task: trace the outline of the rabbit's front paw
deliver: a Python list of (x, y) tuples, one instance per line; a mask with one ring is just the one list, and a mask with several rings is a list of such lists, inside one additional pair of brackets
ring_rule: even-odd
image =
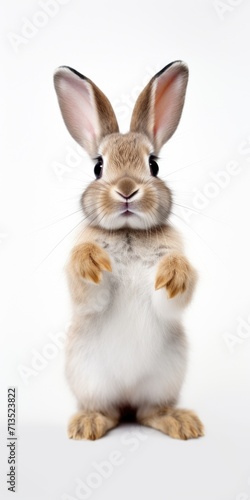
[(163, 257), (159, 264), (156, 276), (155, 285), (155, 289), (157, 290), (161, 288), (166, 287), (168, 294), (169, 298), (173, 298), (173, 297), (186, 291), (191, 281), (194, 274), (194, 270), (193, 269), (185, 257), (179, 254), (170, 254)]
[(97, 245), (93, 243), (86, 243), (76, 246), (72, 254), (72, 264), (75, 271), (83, 278), (96, 284), (100, 283), (102, 278), (102, 272), (107, 271), (111, 272), (112, 270), (110, 259), (106, 251)]

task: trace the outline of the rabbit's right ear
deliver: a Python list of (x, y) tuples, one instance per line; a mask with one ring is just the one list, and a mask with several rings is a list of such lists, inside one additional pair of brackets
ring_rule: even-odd
[(180, 119), (183, 107), (188, 79), (188, 67), (181, 61), (175, 61), (165, 67), (153, 77), (141, 93), (136, 101), (131, 120), (130, 130), (133, 132), (140, 132), (146, 134), (153, 144), (155, 154), (157, 154), (161, 148), (172, 135), (176, 129)]
[(112, 107), (108, 99), (102, 92), (93, 82), (70, 67), (62, 66), (57, 69), (54, 75), (54, 82), (59, 104), (64, 121), (71, 135), (88, 153), (92, 157), (98, 155), (98, 148), (102, 138), (111, 133), (119, 132), (117, 121)]

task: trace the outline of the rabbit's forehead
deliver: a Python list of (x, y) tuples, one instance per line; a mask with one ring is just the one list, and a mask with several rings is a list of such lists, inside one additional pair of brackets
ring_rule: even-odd
[(153, 151), (152, 145), (145, 135), (137, 133), (129, 133), (125, 134), (113, 134), (106, 136), (101, 145), (100, 146), (100, 154), (107, 158), (109, 164), (119, 168), (123, 168), (130, 165), (137, 166), (145, 164), (145, 160)]

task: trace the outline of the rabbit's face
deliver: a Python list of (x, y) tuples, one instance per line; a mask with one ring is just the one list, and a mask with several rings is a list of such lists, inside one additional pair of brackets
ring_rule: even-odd
[(188, 79), (188, 67), (181, 61), (174, 61), (165, 67), (152, 78), (137, 98), (131, 117), (130, 130), (127, 134), (120, 134), (116, 117), (110, 102), (100, 89), (89, 79), (70, 67), (61, 67), (55, 72), (54, 81), (59, 103), (66, 126), (74, 139), (87, 151), (91, 158), (96, 158), (95, 170), (96, 178), (85, 191), (82, 197), (82, 206), (88, 223), (111, 231), (122, 228), (147, 229), (164, 224), (169, 216), (171, 207), (171, 193), (167, 186), (157, 176), (158, 172), (157, 159), (154, 155), (158, 153), (173, 134), (179, 122), (183, 107)]
[(153, 154), (153, 146), (144, 134), (131, 132), (125, 135), (114, 133), (106, 136), (100, 145), (99, 152), (95, 168), (96, 180), (91, 183), (82, 196), (82, 207), (89, 224), (112, 230), (128, 227), (136, 229), (148, 229), (165, 223), (170, 213), (171, 205), (171, 192), (164, 182), (158, 178), (158, 168), (156, 160)]

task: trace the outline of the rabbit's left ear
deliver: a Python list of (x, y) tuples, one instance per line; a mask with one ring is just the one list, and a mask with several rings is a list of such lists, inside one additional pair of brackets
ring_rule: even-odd
[(98, 148), (102, 138), (109, 134), (119, 132), (117, 121), (111, 104), (107, 98), (103, 93), (91, 80), (72, 68), (64, 66), (58, 68), (54, 75), (54, 81), (60, 107), (64, 121), (71, 135), (88, 153), (92, 157), (98, 155)]
[(188, 67), (181, 61), (175, 61), (165, 67), (153, 77), (141, 93), (136, 101), (131, 120), (130, 129), (133, 132), (140, 132), (146, 134), (154, 145), (154, 151), (157, 155), (161, 148), (172, 135), (175, 131), (180, 119), (184, 103), (186, 90), (188, 79)]

